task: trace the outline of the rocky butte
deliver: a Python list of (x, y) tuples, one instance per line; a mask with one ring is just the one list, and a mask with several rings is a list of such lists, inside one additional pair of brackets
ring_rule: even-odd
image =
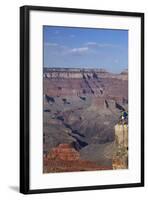
[[(43, 68), (43, 101), (44, 99), (43, 108), (43, 142), (44, 164), (44, 173), (52, 172), (75, 171), (85, 171), (97, 169), (112, 169), (112, 160), (114, 152), (115, 140), (115, 125), (118, 124), (121, 114), (121, 112), (128, 109), (128, 71), (126, 70), (118, 74), (110, 73), (102, 69), (52, 68)], [(73, 163), (73, 166), (68, 163)]]

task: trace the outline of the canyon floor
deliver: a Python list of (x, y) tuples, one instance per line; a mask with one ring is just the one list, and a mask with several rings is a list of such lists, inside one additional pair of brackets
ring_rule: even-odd
[(100, 69), (62, 69), (44, 68), (43, 77), (43, 101), (43, 173), (58, 172), (87, 171), (112, 169), (112, 159), (115, 148), (115, 126), (119, 121), (122, 111), (128, 109), (128, 74), (127, 70), (119, 74), (110, 73)]

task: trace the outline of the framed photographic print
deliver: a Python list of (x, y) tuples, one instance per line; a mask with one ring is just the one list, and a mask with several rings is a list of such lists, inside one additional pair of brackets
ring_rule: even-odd
[(24, 6), (20, 8), (20, 192), (25, 194), (51, 192), (57, 192), (132, 187), (137, 187), (144, 186), (144, 13), (92, 10), (68, 8), (45, 7), (31, 6)]

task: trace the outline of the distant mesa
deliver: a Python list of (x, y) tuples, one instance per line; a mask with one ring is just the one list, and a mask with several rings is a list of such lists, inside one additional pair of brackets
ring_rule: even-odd
[[(106, 70), (101, 68), (99, 69), (91, 69), (65, 68), (44, 68), (44, 74), (43, 72), (44, 80), (44, 92), (46, 101), (52, 104), (55, 102), (54, 96), (55, 97), (64, 97), (62, 101), (64, 105), (66, 105), (70, 104), (70, 101), (69, 101), (65, 98), (70, 95), (71, 96), (78, 96), (81, 100), (85, 101), (86, 99), (85, 95), (89, 95), (91, 94), (95, 96), (104, 96), (106, 92), (106, 94), (116, 96), (120, 95), (120, 90), (123, 90), (123, 93), (126, 89), (126, 86), (125, 88), (120, 80), (124, 80), (127, 81), (128, 79), (128, 71), (126, 70), (119, 74), (115, 74), (107, 72)], [(106, 86), (106, 88), (104, 91), (104, 86)], [(119, 93), (117, 94), (111, 94), (113, 93)]]
[[(118, 74), (113, 73), (109, 72), (102, 68), (69, 68), (44, 68), (43, 70), (43, 74), (44, 78), (59, 78), (57, 79), (64, 78), (71, 78), (75, 79), (80, 78), (91, 80), (89, 79), (98, 79), (99, 82), (99, 78), (103, 78), (107, 77), (114, 78), (123, 79), (127, 79), (127, 77), (128, 71), (126, 70)], [(60, 85), (58, 89), (61, 90)]]
[(61, 72), (65, 71), (72, 72), (97, 72), (104, 73), (108, 73), (107, 70), (106, 70), (103, 68), (84, 68), (86, 67), (82, 68), (67, 68), (69, 67), (65, 68), (61, 68), (63, 67), (59, 68), (49, 67), (50, 68), (45, 67), (47, 68), (43, 68), (43, 73), (52, 72), (58, 72), (56, 71)]

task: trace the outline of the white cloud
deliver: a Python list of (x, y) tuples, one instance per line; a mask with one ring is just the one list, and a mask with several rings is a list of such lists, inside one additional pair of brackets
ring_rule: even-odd
[[(56, 54), (65, 55), (74, 55), (78, 56), (90, 54), (98, 54), (102, 47), (103, 48), (113, 48), (118, 46), (113, 44), (107, 43), (99, 43), (91, 41), (86, 43), (81, 46), (73, 48), (71, 48), (67, 46), (52, 42), (46, 42), (44, 43), (44, 47), (48, 48), (48, 50), (49, 50), (51, 54), (58, 55)], [(114, 63), (118, 63), (118, 61), (116, 60), (114, 60)]]
[(116, 45), (105, 43), (103, 44), (98, 44), (98, 47), (116, 47)]
[(81, 46), (83, 47), (71, 48), (64, 49), (66, 50), (62, 53), (65, 54), (69, 55), (67, 54), (72, 55), (80, 55), (78, 56), (83, 55), (84, 55), (88, 53), (89, 51), (89, 47), (84, 46), (86, 47)]
[(99, 47), (97, 48), (111, 47), (116, 47), (118, 46), (110, 43), (100, 43), (92, 42), (88, 42), (83, 45), (90, 47), (91, 48), (96, 48)]
[(90, 49), (87, 47), (81, 47), (79, 48), (74, 48), (70, 50), (70, 52), (75, 53), (81, 53), (86, 52)]
[(87, 46), (94, 46), (98, 44), (95, 42), (88, 42), (84, 44)]

